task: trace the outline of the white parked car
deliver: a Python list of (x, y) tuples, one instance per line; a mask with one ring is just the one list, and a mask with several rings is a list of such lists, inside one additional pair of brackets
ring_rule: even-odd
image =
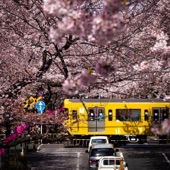
[(128, 170), (128, 166), (126, 162), (125, 162), (123, 157), (115, 156), (103, 156), (105, 157), (101, 157), (98, 164), (98, 170)]
[(92, 145), (99, 144), (108, 144), (109, 142), (109, 140), (107, 136), (92, 136), (90, 139), (87, 152), (90, 152), (90, 148), (91, 150)]

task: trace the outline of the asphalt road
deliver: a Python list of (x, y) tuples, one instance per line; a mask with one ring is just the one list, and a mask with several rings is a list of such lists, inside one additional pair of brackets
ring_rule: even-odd
[(124, 154), (125, 159), (128, 164), (129, 170), (170, 170), (170, 145), (148, 144), (139, 145), (137, 144), (131, 144), (119, 149), (121, 149), (121, 150)]
[[(41, 145), (38, 152), (32, 153), (28, 153), (27, 156), (29, 165), (32, 167), (31, 170), (64, 170), (62, 169), (69, 170), (87, 170), (88, 168), (88, 153), (84, 153), (87, 148), (63, 148), (63, 145), (53, 144), (45, 144)], [(129, 166), (129, 170), (170, 170), (170, 145), (148, 144), (138, 145), (140, 144), (129, 144), (127, 145), (118, 149), (123, 152), (125, 159)]]

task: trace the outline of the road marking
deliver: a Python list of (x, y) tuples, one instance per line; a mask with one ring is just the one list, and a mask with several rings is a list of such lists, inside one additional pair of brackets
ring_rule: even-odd
[(40, 151), (40, 147), (44, 145), (42, 144), (40, 144), (37, 148), (37, 152), (39, 152)]
[(77, 163), (76, 170), (79, 170), (80, 166), (80, 161), (79, 163), (80, 159), (80, 152), (78, 152), (77, 155)]
[(62, 153), (62, 151), (58, 151), (52, 152), (45, 151), (45, 153), (58, 154), (56, 153), (63, 154), (61, 153), (66, 154), (81, 154), (85, 152), (67, 152), (63, 151)]
[(167, 162), (168, 163), (170, 164), (170, 161), (165, 154), (166, 153), (162, 153), (162, 155), (163, 155)]

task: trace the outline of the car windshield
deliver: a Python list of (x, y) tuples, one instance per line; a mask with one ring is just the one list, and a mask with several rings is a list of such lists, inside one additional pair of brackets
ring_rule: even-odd
[(92, 149), (91, 156), (113, 156), (114, 150), (111, 148), (95, 148), (97, 149)]
[(103, 144), (107, 142), (106, 139), (93, 139), (91, 143), (94, 144)]

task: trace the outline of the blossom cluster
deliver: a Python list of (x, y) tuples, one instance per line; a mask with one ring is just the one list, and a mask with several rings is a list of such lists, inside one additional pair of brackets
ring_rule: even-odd
[(161, 135), (165, 135), (170, 134), (170, 119), (167, 119), (163, 121), (161, 125), (153, 125), (155, 126), (151, 129), (154, 134)]
[(95, 71), (97, 73), (104, 77), (108, 77), (110, 75), (108, 74), (115, 71), (115, 70), (114, 66), (108, 61), (99, 60), (96, 64)]
[(63, 85), (63, 91), (64, 91), (69, 95), (74, 95), (78, 94), (81, 89), (82, 86), (86, 86), (90, 83), (91, 83), (95, 82), (96, 78), (96, 75), (92, 74), (92, 71), (90, 70), (84, 70), (81, 72), (82, 73), (74, 77), (69, 74), (68, 78), (65, 81)]
[(79, 93), (83, 85), (84, 86), (88, 86), (92, 83), (96, 82), (98, 76), (102, 76), (102, 77), (106, 78), (108, 77), (110, 73), (114, 73), (115, 69), (115, 68), (109, 60), (108, 61), (104, 61), (103, 58), (96, 63), (94, 70), (90, 69), (86, 70), (82, 70), (82, 72), (76, 76), (74, 78), (70, 73), (68, 77), (65, 81), (63, 85), (63, 89), (65, 92), (66, 93), (70, 95), (75, 95)]
[[(17, 139), (19, 134), (21, 134), (29, 127), (27, 123), (22, 123), (21, 125), (17, 126), (13, 134), (12, 134), (6, 138), (5, 138), (3, 142), (9, 142), (15, 139)], [(5, 151), (6, 149), (5, 148), (1, 148), (0, 151), (0, 155), (2, 155)]]
[(57, 25), (50, 28), (50, 32), (49, 35), (52, 40), (58, 42), (62, 39), (64, 34), (70, 34), (75, 35), (87, 40), (103, 45), (110, 42), (120, 34), (123, 29), (124, 24), (123, 13), (120, 12), (121, 10), (126, 11), (126, 1), (114, 0), (108, 0), (102, 1), (104, 0), (94, 1), (88, 0), (90, 1), (83, 1), (51, 0), (44, 0), (44, 4), (43, 7), (44, 11), (45, 11), (51, 15), (57, 16), (59, 19)]
[(156, 42), (155, 44), (151, 49), (151, 51), (160, 53), (169, 54), (170, 52), (170, 45), (169, 47), (167, 42), (168, 40), (169, 39), (167, 34), (166, 34), (162, 31), (156, 31), (158, 32), (154, 32), (153, 34), (156, 38)]
[(135, 64), (133, 67), (133, 69), (140, 72), (147, 71), (160, 71), (161, 69), (165, 69), (164, 68), (167, 64), (166, 60), (162, 58), (161, 60), (151, 59), (153, 60), (147, 61), (145, 60), (143, 61), (139, 64)]

